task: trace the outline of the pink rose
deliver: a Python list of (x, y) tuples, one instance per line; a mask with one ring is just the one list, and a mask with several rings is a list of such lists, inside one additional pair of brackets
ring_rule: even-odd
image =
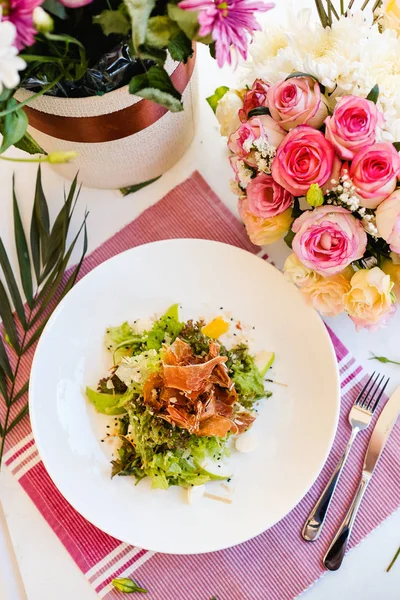
[(361, 258), (364, 254), (367, 243), (367, 236), (360, 221), (355, 218), (349, 211), (341, 207), (324, 205), (313, 210), (304, 212), (293, 224), (292, 229), (295, 234), (292, 244), (293, 250), (305, 266), (325, 276), (333, 275), (341, 272), (353, 261)]
[(239, 128), (229, 136), (228, 145), (229, 149), (241, 159), (245, 161), (248, 165), (255, 167), (256, 165), (255, 154), (253, 146), (254, 141), (260, 138), (264, 139), (271, 145), (275, 147), (279, 146), (285, 136), (285, 131), (268, 115), (262, 115), (258, 117), (253, 117), (245, 123), (241, 124)]
[(267, 94), (268, 105), (272, 117), (281, 124), (284, 129), (288, 131), (301, 124), (306, 124), (312, 127), (317, 128), (321, 127), (328, 113), (328, 110), (320, 90), (319, 84), (310, 77), (295, 77), (276, 84), (270, 88)]
[(400, 190), (395, 190), (392, 194), (379, 205), (376, 211), (376, 220), (379, 236), (383, 238), (390, 246), (391, 250), (396, 253), (400, 253)]
[(247, 232), (252, 243), (260, 246), (273, 243), (282, 238), (288, 231), (292, 222), (291, 207), (285, 211), (272, 217), (266, 218), (259, 217), (250, 212), (247, 197), (239, 198), (239, 213), (246, 227)]
[(272, 217), (285, 211), (292, 205), (293, 198), (291, 194), (274, 181), (271, 175), (261, 173), (251, 180), (247, 187), (247, 197), (249, 210), (255, 215), (264, 218)]
[(302, 125), (289, 132), (279, 147), (271, 165), (272, 175), (277, 182), (295, 196), (305, 195), (311, 184), (318, 183), (321, 188), (332, 178), (338, 175), (341, 164), (339, 159), (336, 155), (333, 146), (320, 131), (316, 130), (309, 126)]
[(349, 172), (349, 176), (356, 188), (357, 193), (361, 198), (361, 205), (367, 208), (375, 208), (394, 191), (400, 171), (400, 158), (398, 153), (391, 142), (382, 142), (364, 148), (356, 154), (351, 164)]
[(246, 93), (243, 99), (243, 107), (239, 110), (238, 114), (241, 122), (247, 122), (248, 114), (252, 109), (257, 108), (262, 106), (267, 107), (267, 93), (269, 88), (269, 84), (260, 79), (256, 79), (253, 84), (252, 88)]
[(350, 96), (344, 96), (336, 106), (331, 117), (327, 117), (325, 121), (326, 127), (326, 138), (331, 141), (340, 157), (347, 160), (353, 159), (356, 153), (364, 147), (375, 143), (376, 139), (376, 131), (378, 126), (382, 126), (384, 122), (383, 116), (373, 102), (360, 97)]

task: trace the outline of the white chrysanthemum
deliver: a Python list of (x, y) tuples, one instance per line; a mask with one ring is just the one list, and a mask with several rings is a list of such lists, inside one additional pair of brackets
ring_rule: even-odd
[(7, 21), (3, 22), (0, 21), (0, 93), (3, 91), (4, 87), (11, 89), (15, 88), (19, 83), (20, 80), (18, 71), (22, 70), (26, 67), (26, 63), (19, 57), (17, 48), (13, 45), (16, 37), (16, 29), (13, 23)]
[(268, 25), (267, 31), (257, 31), (254, 33), (253, 40), (249, 48), (249, 52), (254, 65), (265, 65), (268, 61), (277, 56), (280, 50), (288, 47), (289, 41), (284, 29), (281, 25)]

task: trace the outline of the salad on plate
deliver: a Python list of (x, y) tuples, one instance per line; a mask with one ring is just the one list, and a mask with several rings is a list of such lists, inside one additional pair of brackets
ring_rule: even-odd
[[(209, 481), (226, 479), (230, 476), (219, 474), (206, 465), (218, 462), (229, 453), (229, 441), (233, 438), (237, 440), (249, 429), (256, 418), (255, 403), (272, 394), (265, 389), (265, 375), (274, 360), (274, 354), (265, 352), (253, 356), (244, 340), (237, 342), (229, 350), (220, 340), (229, 337), (230, 322), (219, 315), (207, 325), (203, 320), (180, 322), (178, 304), (170, 307), (164, 315), (154, 320), (140, 320), (107, 329), (104, 338), (106, 347), (112, 358), (112, 366), (107, 374), (98, 382), (97, 389), (86, 387), (86, 396), (98, 411), (113, 418), (113, 425), (108, 425), (107, 439), (115, 437), (119, 444), (112, 465), (112, 475), (133, 476), (137, 482), (146, 477), (152, 478), (152, 488), (166, 489), (172, 485), (186, 488), (203, 485)], [(240, 324), (236, 324), (237, 331), (241, 330)]]

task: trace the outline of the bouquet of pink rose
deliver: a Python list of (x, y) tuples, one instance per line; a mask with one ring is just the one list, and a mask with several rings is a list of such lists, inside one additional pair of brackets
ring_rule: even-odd
[[(265, 58), (266, 49), (261, 47), (257, 39), (251, 67), (254, 73), (262, 74), (244, 89), (227, 91), (218, 103), (216, 113), (221, 125), (221, 133), (227, 135), (234, 178), (231, 189), (239, 196), (239, 211), (251, 240), (258, 245), (271, 244), (282, 237), (294, 252), (287, 258), (284, 269), (289, 279), (296, 284), (309, 302), (325, 316), (333, 316), (346, 311), (358, 328), (374, 329), (387, 322), (396, 309), (396, 287), (400, 290), (400, 174), (399, 137), (395, 139), (399, 116), (393, 103), (388, 107), (390, 98), (386, 83), (370, 79), (355, 81), (350, 59), (333, 67), (316, 53), (314, 63), (309, 45), (304, 57), (289, 32), (283, 31), (286, 41), (274, 56)], [(303, 31), (304, 44), (314, 44), (316, 34), (326, 37), (320, 40), (321, 47), (336, 34), (336, 42), (343, 36), (344, 49), (337, 45), (337, 53), (346, 51), (344, 28), (357, 20), (371, 38), (379, 36), (384, 46), (385, 34), (397, 39), (393, 31), (384, 33), (375, 25), (366, 25), (365, 18), (358, 15), (338, 18), (337, 26)], [(357, 68), (360, 73), (360, 59), (356, 56)], [(265, 52), (262, 60), (256, 55)], [(277, 61), (279, 70), (272, 70)], [(341, 78), (340, 67), (346, 75)], [(381, 84), (384, 95), (380, 99)]]

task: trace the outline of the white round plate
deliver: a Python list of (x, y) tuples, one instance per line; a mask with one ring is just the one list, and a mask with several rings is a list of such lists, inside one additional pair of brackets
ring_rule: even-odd
[[(235, 247), (211, 241), (187, 239), (163, 241), (141, 246), (120, 254), (97, 267), (81, 280), (58, 306), (42, 334), (33, 363), (30, 387), (30, 413), (35, 440), (44, 463), (55, 484), (71, 505), (93, 524), (113, 536), (133, 545), (160, 552), (186, 554), (215, 551), (241, 543), (268, 529), (295, 507), (314, 482), (326, 460), (334, 438), (339, 410), (339, 379), (334, 351), (326, 328), (316, 312), (307, 306), (295, 288), (287, 282), (279, 271), (258, 257)], [(183, 319), (204, 317), (209, 320), (219, 314), (228, 314), (249, 327), (251, 350), (274, 350), (277, 359), (268, 376), (288, 387), (270, 384), (274, 396), (259, 403), (259, 415), (253, 427), (260, 443), (253, 453), (241, 454), (234, 450), (222, 469), (232, 474), (229, 491), (218, 482), (207, 484), (210, 493), (232, 499), (231, 504), (205, 498), (193, 505), (188, 504), (183, 489), (152, 490), (147, 479), (136, 485), (132, 477), (110, 477), (111, 443), (100, 443), (110, 418), (97, 413), (82, 394), (86, 385), (94, 387), (110, 366), (110, 357), (102, 344), (106, 326), (161, 314), (176, 301), (182, 305), (181, 315)]]

